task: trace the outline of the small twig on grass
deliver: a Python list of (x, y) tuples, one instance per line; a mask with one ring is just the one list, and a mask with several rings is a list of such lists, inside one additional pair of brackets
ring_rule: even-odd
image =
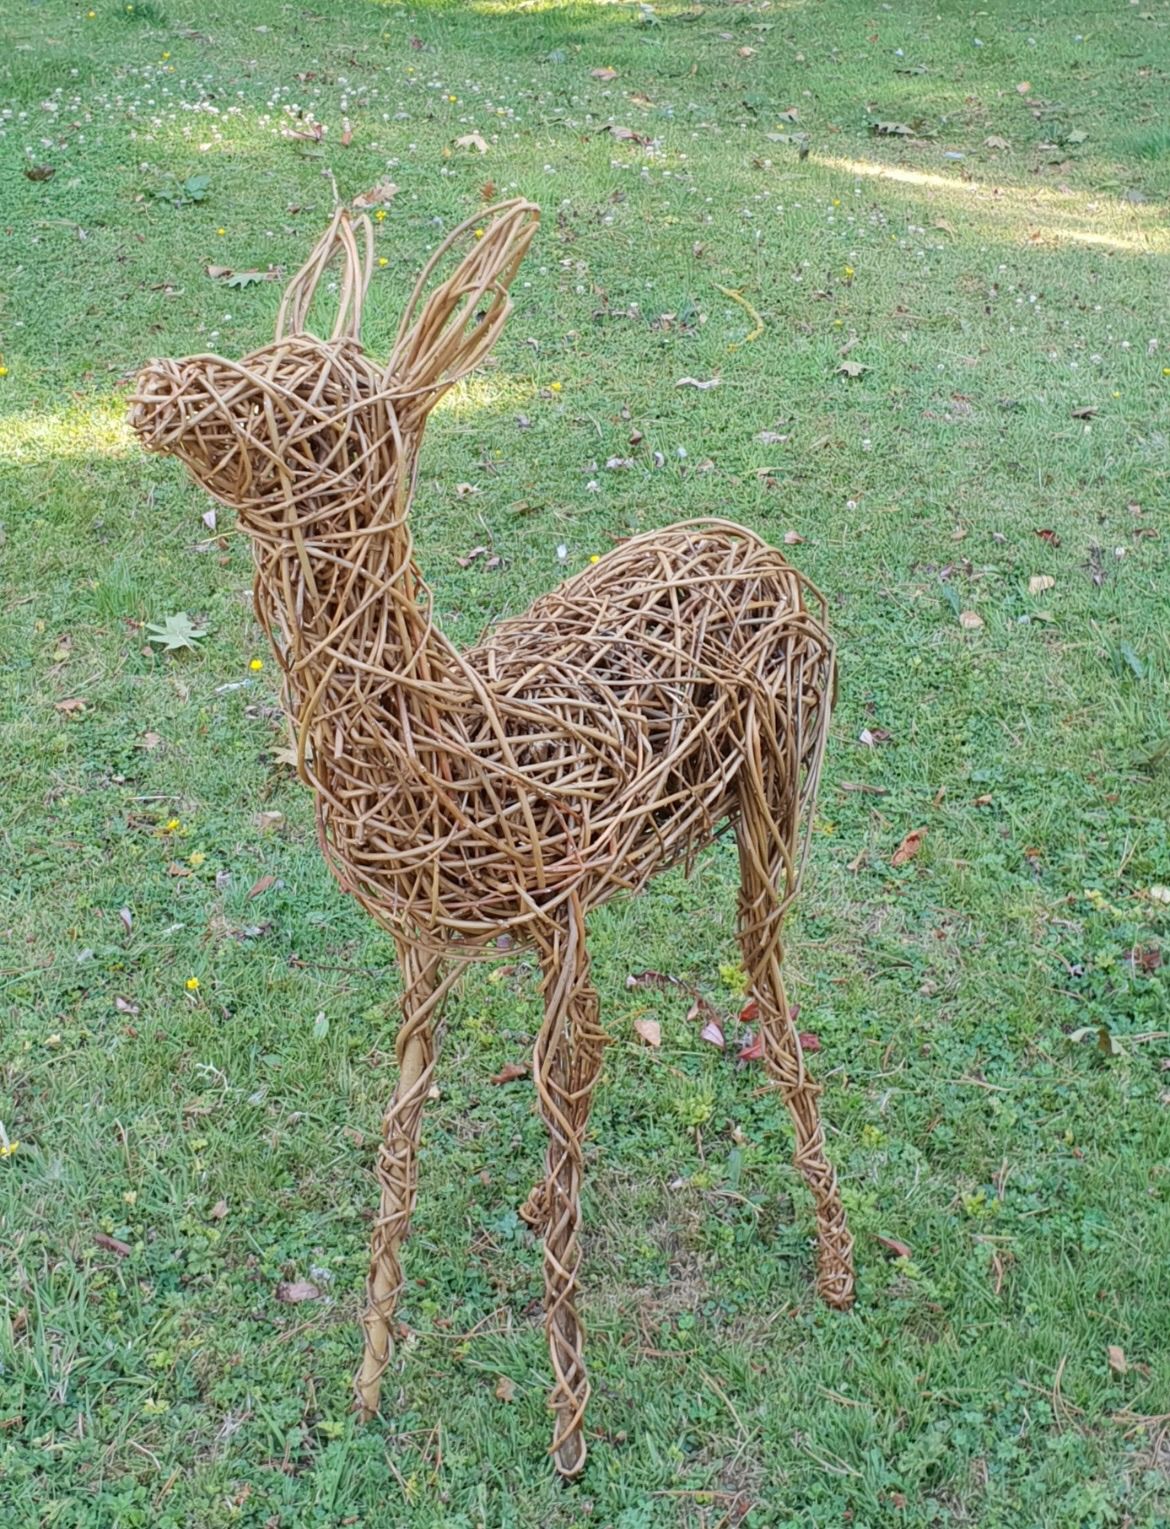
[(728, 288), (716, 283), (716, 289), (738, 305), (752, 318), (755, 327), (746, 335), (742, 341), (732, 343), (728, 348), (733, 350), (753, 341), (763, 334), (766, 326), (760, 314), (750, 302), (737, 290)]

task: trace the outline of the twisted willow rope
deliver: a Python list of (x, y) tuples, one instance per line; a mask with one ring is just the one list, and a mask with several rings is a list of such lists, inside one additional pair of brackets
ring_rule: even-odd
[[(408, 517), (425, 419), (443, 393), (490, 353), (509, 311), (508, 288), (537, 227), (538, 209), (520, 199), (500, 205), (477, 240), (466, 223), (441, 244), (410, 296), (387, 366), (378, 367), (359, 339), (373, 243), (369, 222), (341, 211), (284, 296), (273, 343), (236, 363), (207, 354), (147, 366), (132, 405), (132, 421), (148, 448), (175, 454), (217, 499), (234, 508), (255, 552), (255, 607), (283, 670), (283, 700), (295, 730), (299, 775), (315, 791), (321, 848), (338, 879), (395, 936), (403, 975), (398, 1087), (385, 1119), (377, 1167), (382, 1199), (373, 1240), (358, 1407), (376, 1412), (402, 1278), (400, 1252), (414, 1204), (420, 1119), (434, 1068), (434, 1026), (460, 968), (506, 932), (540, 953), (545, 1017), (534, 1052), (534, 1083), (550, 1137), (545, 1177), (524, 1210), (543, 1231), (546, 1322), (554, 1377), (554, 1457), (566, 1475), (585, 1463), (582, 1421), (589, 1392), (577, 1306), (582, 1148), (604, 1041), (586, 947), (585, 916), (619, 890), (634, 891), (668, 864), (691, 861), (723, 822), (735, 826), (741, 862), (740, 935), (763, 1033), (765, 1061), (794, 1118), (798, 1165), (817, 1203), (820, 1291), (839, 1308), (852, 1301), (851, 1240), (780, 974), (782, 918), (796, 890), (828, 725), (834, 666), (821, 597), (781, 555), (748, 530), (721, 520), (692, 521), (631, 539), (460, 654), (434, 625), (431, 595), (414, 562)], [(324, 341), (308, 331), (310, 307), (335, 258), (341, 257), (335, 325)], [(453, 273), (424, 295), (440, 263), (457, 244), (471, 245)]]

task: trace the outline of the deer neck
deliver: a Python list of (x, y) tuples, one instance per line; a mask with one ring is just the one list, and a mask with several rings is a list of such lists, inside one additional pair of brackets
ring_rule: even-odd
[(407, 513), (414, 484), (410, 473), (376, 503), (368, 524), (339, 527), (336, 515), (322, 515), (320, 537), (313, 536), (314, 514), (290, 509), (280, 535), (254, 539), (256, 614), (275, 647), (285, 675), (284, 699), (297, 739), (302, 769), (311, 743), (316, 759), (341, 759), (368, 735), (370, 719), (401, 734), (397, 741), (411, 751), (420, 732), (435, 738), (457, 725), (443, 701), (458, 660), (454, 650), (433, 624), (431, 596), (414, 558)]

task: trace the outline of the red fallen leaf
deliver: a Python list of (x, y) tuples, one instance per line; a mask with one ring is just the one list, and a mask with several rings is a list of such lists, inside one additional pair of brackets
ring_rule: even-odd
[(890, 865), (898, 868), (916, 856), (921, 847), (927, 832), (926, 828), (921, 828), (910, 831), (904, 838), (891, 858)]
[(1035, 529), (1034, 533), (1041, 539), (1054, 547), (1059, 547), (1061, 544), (1061, 539), (1057, 532), (1050, 528), (1045, 528), (1041, 529)]
[[(758, 1019), (759, 1012), (758, 1003), (755, 999), (749, 999), (740, 1012), (739, 1018), (741, 1022), (746, 1023), (753, 1022)], [(790, 1022), (794, 1023), (799, 1016), (801, 1008), (799, 1003), (790, 1005), (789, 1016)]]
[(764, 1056), (763, 1036), (750, 1037), (750, 1033), (738, 1054), (738, 1060), (747, 1061), (762, 1060)]
[(1135, 947), (1132, 953), (1132, 959), (1135, 969), (1148, 973), (1152, 973), (1158, 970), (1162, 964), (1162, 952), (1160, 948), (1153, 946)]
[(308, 1281), (295, 1281), (293, 1282), (281, 1282), (276, 1286), (275, 1295), (277, 1301), (286, 1304), (294, 1304), (321, 1299), (321, 1292), (318, 1286)]
[(821, 1050), (821, 1042), (819, 1037), (815, 1032), (800, 1031), (800, 1038), (802, 1050), (807, 1053), (815, 1054)]
[(94, 1234), (94, 1242), (97, 1246), (114, 1253), (123, 1258), (130, 1256), (132, 1250), (130, 1246), (124, 1242), (102, 1232)]
[(253, 899), (261, 895), (272, 887), (276, 881), (276, 877), (272, 875), (266, 875), (257, 880), (248, 891), (247, 896), (249, 900)]
[(529, 1067), (525, 1064), (511, 1062), (504, 1065), (500, 1071), (490, 1079), (491, 1084), (498, 1086), (529, 1077)]
[(908, 1245), (898, 1240), (875, 1234), (875, 1241), (894, 1258), (903, 1258), (908, 1260), (912, 1258), (912, 1251)]

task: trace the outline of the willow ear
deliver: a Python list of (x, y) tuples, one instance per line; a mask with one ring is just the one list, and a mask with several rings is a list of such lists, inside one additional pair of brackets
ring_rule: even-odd
[[(444, 240), (421, 273), (405, 309), (386, 371), (386, 386), (399, 397), (426, 394), (428, 407), (452, 384), (475, 368), (491, 350), (512, 307), (507, 293), (539, 225), (540, 208), (519, 197), (496, 206), (460, 225)], [(422, 295), (436, 269), (452, 249), (471, 235), (474, 241), (453, 273), (424, 299)]]
[[(354, 221), (347, 208), (339, 208), (326, 231), (304, 265), (288, 283), (277, 317), (275, 338), (278, 342), (291, 335), (308, 333), (309, 312), (321, 281), (336, 255), (341, 255), (341, 277), (335, 321), (329, 338), (334, 341), (344, 338), (360, 341), (362, 308), (368, 287), (373, 263), (373, 230), (369, 218), (363, 214)], [(362, 234), (362, 248), (359, 248), (357, 233)]]

